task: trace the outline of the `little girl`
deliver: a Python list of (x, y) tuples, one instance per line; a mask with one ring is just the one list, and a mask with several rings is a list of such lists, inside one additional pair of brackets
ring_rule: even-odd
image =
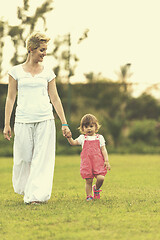
[[(100, 126), (96, 117), (90, 114), (86, 114), (86, 115), (82, 117), (79, 129), (82, 134), (77, 138), (74, 140), (71, 136), (67, 138), (69, 143), (72, 145), (82, 145), (81, 160), (80, 171), (82, 178), (86, 180), (86, 192), (87, 196), (86, 200), (89, 201), (95, 199), (100, 199), (100, 188), (103, 184), (104, 178), (107, 172), (107, 169), (110, 170), (110, 166), (108, 158), (108, 154), (105, 145), (105, 141), (103, 136), (98, 134), (97, 133), (100, 127)], [(94, 176), (96, 179), (96, 183), (92, 188), (92, 185)], [(92, 198), (92, 189), (93, 187), (93, 192), (94, 194)]]

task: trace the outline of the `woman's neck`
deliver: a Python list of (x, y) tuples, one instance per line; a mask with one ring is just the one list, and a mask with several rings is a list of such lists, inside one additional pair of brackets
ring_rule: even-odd
[(24, 64), (31, 67), (35, 68), (41, 66), (38, 61), (33, 61), (33, 60), (29, 54), (28, 54), (27, 58)]
[(38, 62), (33, 61), (33, 60), (29, 55), (26, 60), (27, 61), (23, 63), (23, 67), (24, 71), (29, 72), (32, 74), (33, 77), (35, 74), (38, 74), (43, 71), (43, 67), (44, 69), (43, 65), (42, 65)]

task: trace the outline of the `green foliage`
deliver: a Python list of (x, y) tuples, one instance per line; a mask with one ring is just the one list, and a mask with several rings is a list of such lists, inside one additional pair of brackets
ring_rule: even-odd
[(127, 112), (127, 117), (130, 119), (146, 119), (144, 118), (153, 119), (157, 119), (158, 121), (160, 114), (160, 106), (157, 101), (156, 99), (155, 99), (151, 96), (145, 93), (140, 96), (141, 97), (136, 98), (132, 98), (128, 99), (126, 110)]
[[(158, 148), (160, 139), (160, 129), (159, 125), (160, 117), (160, 105), (158, 101), (146, 93), (137, 98), (132, 98), (130, 88), (131, 85), (127, 83), (128, 78), (132, 75), (129, 63), (120, 67), (120, 71), (117, 73), (118, 77), (118, 82), (114, 82), (103, 77), (100, 72), (98, 75), (92, 72), (84, 74), (88, 83), (89, 84), (78, 84), (74, 85), (60, 84), (67, 79), (74, 75), (78, 60), (77, 56), (70, 51), (71, 43), (71, 34), (55, 37), (53, 52), (49, 53), (57, 60), (54, 69), (57, 76), (58, 84), (57, 86), (67, 117), (71, 122), (71, 129), (75, 138), (80, 134), (77, 129), (81, 118), (84, 114), (89, 113), (96, 115), (99, 120), (102, 127), (100, 131), (104, 136), (107, 142), (108, 149), (112, 152), (121, 152), (125, 153), (132, 152), (144, 153), (153, 152), (159, 152)], [(1, 20), (0, 25), (0, 75), (1, 73), (2, 53), (3, 51), (4, 41), (3, 37), (5, 32), (10, 36), (15, 48), (15, 52), (11, 61), (13, 65), (18, 64), (24, 61), (26, 56), (21, 54), (20, 48), (25, 46), (26, 37), (35, 29), (39, 19), (43, 19), (43, 29), (46, 30), (46, 24), (45, 15), (52, 10), (52, 0), (45, 0), (35, 11), (31, 17), (30, 12), (30, 0), (23, 0), (23, 6), (17, 8), (17, 16), (21, 24), (14, 26), (10, 26)], [(80, 148), (70, 148), (66, 143), (66, 139), (63, 138), (60, 130), (58, 130), (57, 137), (57, 154), (63, 154), (80, 153)], [(4, 122), (4, 108), (6, 96), (6, 86), (1, 85), (0, 92), (0, 127), (2, 130)], [(79, 39), (77, 43), (78, 44), (88, 36), (88, 30), (87, 28)], [(13, 128), (14, 122), (15, 105), (14, 108), (11, 120), (11, 125)], [(0, 147), (0, 152), (3, 156), (6, 154), (5, 147)], [(12, 151), (10, 147), (8, 153), (9, 156)], [(57, 126), (61, 129), (60, 121)], [(149, 122), (145, 119), (150, 119), (153, 120)], [(2, 145), (4, 140), (0, 139)], [(62, 71), (64, 77), (61, 78)], [(57, 121), (57, 117), (55, 113), (56, 119)]]
[(118, 117), (118, 115), (114, 118), (108, 118), (107, 121), (109, 133), (110, 133), (113, 139), (115, 147), (118, 147), (119, 141), (120, 143), (120, 139), (122, 132), (122, 130), (124, 126), (125, 120), (122, 116), (119, 115)]
[(27, 36), (33, 32), (36, 28), (37, 22), (38, 24), (39, 19), (42, 19), (44, 24), (43, 27), (45, 31), (46, 29), (46, 22), (45, 15), (53, 9), (51, 5), (53, 1), (51, 0), (47, 0), (42, 3), (41, 6), (36, 9), (32, 16), (30, 16), (30, 1), (28, 0), (23, 0), (23, 5), (22, 7), (18, 7), (17, 12), (17, 18), (19, 19), (20, 23), (19, 25), (13, 26), (8, 26), (8, 35), (11, 36), (11, 41), (13, 41), (14, 46), (15, 50), (14, 54), (11, 60), (11, 65), (16, 65), (23, 62), (26, 58), (26, 55), (22, 54), (21, 55), (21, 51), (19, 51), (20, 47), (25, 47), (25, 43)]
[[(154, 120), (144, 120), (142, 121), (135, 121), (133, 122), (131, 127), (130, 130), (129, 138), (132, 139), (133, 142), (141, 141), (147, 144), (154, 145), (156, 141), (155, 140), (157, 136), (156, 135), (156, 121)], [(158, 140), (157, 143), (158, 145)]]
[[(4, 84), (0, 84), (0, 129), (3, 129), (4, 127), (4, 120), (5, 108), (5, 104), (7, 92), (8, 85)], [(13, 108), (13, 111), (11, 117), (11, 126), (13, 129), (15, 115), (16, 101)]]
[(122, 66), (120, 66), (120, 68), (119, 72), (116, 72), (116, 73), (118, 77), (118, 81), (122, 84), (121, 87), (122, 91), (126, 92), (129, 91), (129, 83), (128, 85), (127, 80), (131, 77), (133, 73), (130, 72), (130, 69), (131, 65), (132, 64), (128, 63)]
[(5, 105), (7, 90), (7, 85), (1, 85), (0, 88), (0, 129), (3, 129), (4, 125), (4, 119)]
[(56, 162), (53, 186), (52, 196), (48, 203), (39, 206), (31, 205), (25, 205), (23, 202), (23, 197), (14, 193), (11, 180), (12, 176), (12, 158), (0, 158), (0, 175), (1, 179), (0, 198), (0, 206), (1, 210), (0, 219), (1, 226), (0, 239), (9, 240), (18, 239), (29, 240), (37, 240), (41, 239), (52, 240), (68, 240), (97, 239), (122, 240), (126, 239), (137, 240), (156, 240), (160, 239), (159, 221), (160, 207), (160, 184), (157, 180), (160, 176), (159, 170), (160, 166), (159, 155), (155, 156), (151, 155), (142, 156), (138, 155), (110, 155), (110, 162), (113, 169), (106, 175), (104, 184), (102, 188), (101, 199), (90, 202), (86, 202), (85, 197), (85, 182), (81, 179), (79, 171), (80, 164), (80, 160), (79, 156), (70, 156), (56, 157)]
[(10, 62), (11, 62), (12, 65), (16, 65), (25, 61), (26, 57), (26, 56), (22, 50), (25, 46), (25, 42), (28, 35), (32, 33), (36, 28), (37, 24), (40, 19), (42, 19), (43, 23), (43, 29), (40, 30), (43, 31), (47, 30), (46, 25), (46, 20), (45, 15), (53, 9), (52, 5), (53, 1), (54, 0), (44, 0), (44, 2), (38, 7), (37, 8), (33, 14), (33, 15), (30, 14), (30, 10), (32, 6), (30, 4), (30, 0), (23, 0), (23, 6), (17, 8), (17, 17), (20, 23), (17, 25), (9, 25), (8, 22), (3, 22), (5, 21), (0, 20), (0, 77), (2, 77), (2, 68), (1, 68), (3, 56), (3, 49), (5, 41), (5, 37), (11, 36), (11, 42), (13, 43), (15, 52), (14, 50), (13, 56)]
[[(62, 36), (57, 36), (54, 41), (54, 46), (53, 50), (49, 55), (53, 56), (56, 60), (56, 63), (53, 69), (57, 77), (58, 78), (56, 78), (58, 82), (70, 82), (70, 77), (74, 76), (76, 67), (77, 67), (77, 63), (79, 60), (76, 54), (72, 53), (72, 47), (71, 49), (72, 43), (72, 37), (70, 33), (69, 33)], [(82, 35), (77, 42), (77, 44), (80, 44), (83, 40), (87, 38), (88, 36), (89, 29), (85, 29)]]
[[(54, 41), (54, 46), (53, 51), (49, 54), (51, 55), (56, 59), (56, 63), (53, 69), (57, 77), (57, 81), (60, 82), (66, 82), (67, 79), (69, 82), (69, 78), (74, 75), (76, 66), (77, 66), (77, 62), (79, 61), (78, 57), (74, 54), (72, 54), (70, 50), (71, 42), (71, 38), (70, 34), (65, 34), (67, 35), (56, 37)], [(71, 63), (72, 61), (72, 65)]]
[(28, 25), (30, 29), (29, 33), (30, 33), (34, 30), (37, 23), (40, 17), (42, 20), (43, 18), (44, 24), (45, 27), (46, 21), (44, 15), (52, 10), (54, 8), (51, 5), (53, 1), (54, 0), (46, 0), (40, 5), (42, 6), (37, 7), (37, 8), (32, 16), (31, 17), (29, 13), (30, 7), (30, 1), (28, 0), (23, 0), (23, 7), (18, 7), (17, 12), (17, 16), (19, 20), (20, 20), (22, 25)]
[(0, 20), (0, 79), (2, 76), (2, 68), (3, 54), (4, 41), (4, 37), (3, 39), (5, 33), (6, 25), (6, 23), (4, 21)]
[(12, 157), (13, 155), (13, 131), (12, 133), (12, 137), (11, 141), (6, 141), (8, 140), (4, 139), (2, 131), (0, 133), (0, 156)]
[[(71, 120), (70, 127), (74, 138), (78, 137), (80, 133), (78, 129), (82, 116), (87, 113), (91, 113), (98, 117), (97, 118), (102, 126), (99, 132), (101, 134), (105, 137), (108, 151), (115, 153), (151, 153), (155, 154), (160, 152), (159, 144), (160, 140), (160, 124), (157, 119), (157, 115), (150, 111), (148, 111), (148, 119), (145, 120), (146, 112), (141, 112), (141, 115), (134, 115), (135, 109), (133, 108), (128, 108), (132, 98), (124, 92), (121, 91), (121, 85), (117, 83), (112, 83), (110, 80), (102, 82), (97, 82), (85, 84), (78, 84), (70, 85), (70, 93), (71, 97), (70, 101), (71, 107)], [(71, 147), (66, 139), (62, 136), (60, 120), (54, 110), (56, 122), (57, 132), (57, 154), (79, 154), (81, 151), (81, 147)], [(68, 114), (67, 110), (68, 104), (68, 84), (64, 84), (58, 83), (57, 85), (58, 91), (68, 119)], [(7, 85), (0, 85), (0, 128), (3, 129), (4, 121), (4, 108), (7, 89)], [(9, 149), (7, 152), (7, 145), (3, 149), (3, 136), (1, 140), (0, 152), (3, 156), (8, 154), (10, 156), (12, 152), (12, 148), (8, 144)], [(150, 102), (154, 102), (154, 111), (160, 111), (160, 107), (159, 102), (152, 97), (147, 95), (146, 99), (150, 99)], [(138, 105), (144, 105), (144, 96), (143, 96), (136, 99)], [(15, 105), (11, 120), (11, 125), (13, 130), (14, 121)], [(135, 117), (132, 120), (131, 116)]]
[(88, 73), (84, 73), (85, 78), (86, 78), (88, 83), (91, 83), (100, 81), (104, 81), (104, 79), (102, 75), (100, 74), (102, 73), (95, 74), (94, 72), (90, 72)]

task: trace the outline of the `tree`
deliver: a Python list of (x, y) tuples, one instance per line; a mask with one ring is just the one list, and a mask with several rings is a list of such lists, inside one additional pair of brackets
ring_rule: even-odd
[(127, 118), (130, 119), (141, 119), (139, 120), (146, 119), (154, 119), (158, 120), (160, 115), (160, 106), (157, 100), (153, 97), (145, 93), (142, 94), (142, 95), (137, 98), (130, 98), (128, 102), (127, 103), (126, 110), (127, 114)]
[(53, 1), (54, 0), (46, 0), (41, 6), (37, 8), (32, 16), (30, 16), (30, 9), (29, 0), (23, 0), (23, 7), (18, 7), (17, 12), (17, 16), (20, 21), (20, 24), (15, 26), (8, 26), (8, 36), (9, 34), (14, 45), (15, 51), (13, 56), (11, 60), (11, 64), (14, 65), (24, 62), (24, 61), (26, 57), (21, 49), (25, 47), (25, 42), (28, 35), (30, 34), (34, 31), (39, 20), (42, 19), (43, 23), (43, 29), (46, 30), (46, 24), (45, 15), (53, 9), (51, 5)]
[[(49, 54), (53, 56), (56, 60), (56, 63), (54, 67), (54, 71), (57, 77), (57, 81), (67, 82), (66, 81), (67, 79), (69, 83), (70, 81), (70, 77), (74, 76), (76, 67), (77, 67), (77, 63), (79, 60), (76, 54), (72, 53), (71, 49), (72, 47), (71, 34), (69, 33), (62, 36), (58, 36), (54, 41), (54, 48), (52, 53)], [(85, 29), (81, 37), (80, 36), (76, 44), (80, 44), (84, 39), (88, 37), (88, 34), (89, 30), (87, 29)]]
[(128, 90), (128, 85), (127, 81), (129, 77), (130, 78), (131, 77), (133, 73), (130, 72), (131, 63), (128, 63), (120, 67), (120, 71), (118, 72), (116, 72), (116, 73), (118, 77), (118, 82), (119, 80), (121, 84), (122, 84), (124, 92), (127, 92)]
[[(69, 33), (63, 36), (59, 36), (55, 39), (54, 44), (55, 46), (52, 53), (49, 55), (53, 55), (57, 62), (55, 67), (53, 68), (55, 73), (57, 77), (57, 81), (62, 82), (67, 82), (68, 84), (67, 104), (67, 115), (68, 123), (70, 123), (71, 109), (71, 88), (70, 77), (74, 76), (75, 72), (75, 69), (77, 65), (77, 61), (79, 61), (78, 57), (74, 54), (71, 53), (71, 43), (72, 45), (71, 38), (71, 34)], [(86, 29), (83, 34), (79, 39), (77, 43), (77, 44), (81, 43), (84, 39), (88, 37), (88, 29)]]
[(108, 117), (107, 122), (109, 132), (111, 135), (112, 136), (115, 148), (117, 148), (120, 142), (120, 138), (122, 133), (122, 129), (123, 129), (125, 122), (125, 118), (124, 120), (123, 115), (122, 117), (119, 111), (119, 114), (118, 114), (113, 118)]
[[(77, 56), (76, 55), (71, 53), (70, 49), (71, 45), (71, 38), (70, 34), (66, 34), (62, 36), (57, 36), (54, 41), (54, 47), (53, 51), (48, 55), (50, 55), (54, 57), (56, 61), (56, 63), (53, 69), (57, 77), (57, 81), (62, 82), (66, 82), (67, 79), (74, 75), (75, 69), (77, 65), (76, 65), (79, 60)], [(72, 64), (69, 63), (72, 62)]]
[(147, 119), (142, 121), (138, 120), (134, 121), (131, 126), (130, 129), (129, 137), (132, 141), (134, 143), (140, 141), (145, 142), (143, 143), (149, 144), (153, 146), (156, 142), (157, 145), (156, 136), (157, 138), (156, 129), (157, 124), (155, 120), (154, 120)]
[(84, 73), (84, 75), (87, 80), (87, 82), (92, 83), (99, 81), (104, 81), (104, 77), (100, 74), (102, 73), (95, 74), (94, 72), (90, 72), (88, 73)]
[(7, 23), (2, 20), (0, 20), (0, 80), (2, 77), (2, 69), (3, 55), (4, 41), (6, 40), (4, 40), (6, 28), (7, 27)]

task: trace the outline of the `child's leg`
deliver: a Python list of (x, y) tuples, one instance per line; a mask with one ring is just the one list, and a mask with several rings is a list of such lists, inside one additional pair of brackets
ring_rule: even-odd
[(104, 176), (102, 175), (97, 175), (96, 178), (96, 180), (97, 178), (96, 183), (93, 187), (94, 199), (100, 199), (100, 191), (103, 191), (101, 190), (100, 189), (100, 188), (102, 185), (104, 181)]
[(93, 195), (92, 194), (92, 185), (93, 179), (91, 178), (86, 178), (86, 187), (85, 185), (86, 189), (86, 192), (87, 196)]
[(105, 178), (103, 175), (97, 175), (96, 178), (97, 180), (95, 185), (95, 189), (98, 190), (102, 185), (104, 181), (104, 177)]

